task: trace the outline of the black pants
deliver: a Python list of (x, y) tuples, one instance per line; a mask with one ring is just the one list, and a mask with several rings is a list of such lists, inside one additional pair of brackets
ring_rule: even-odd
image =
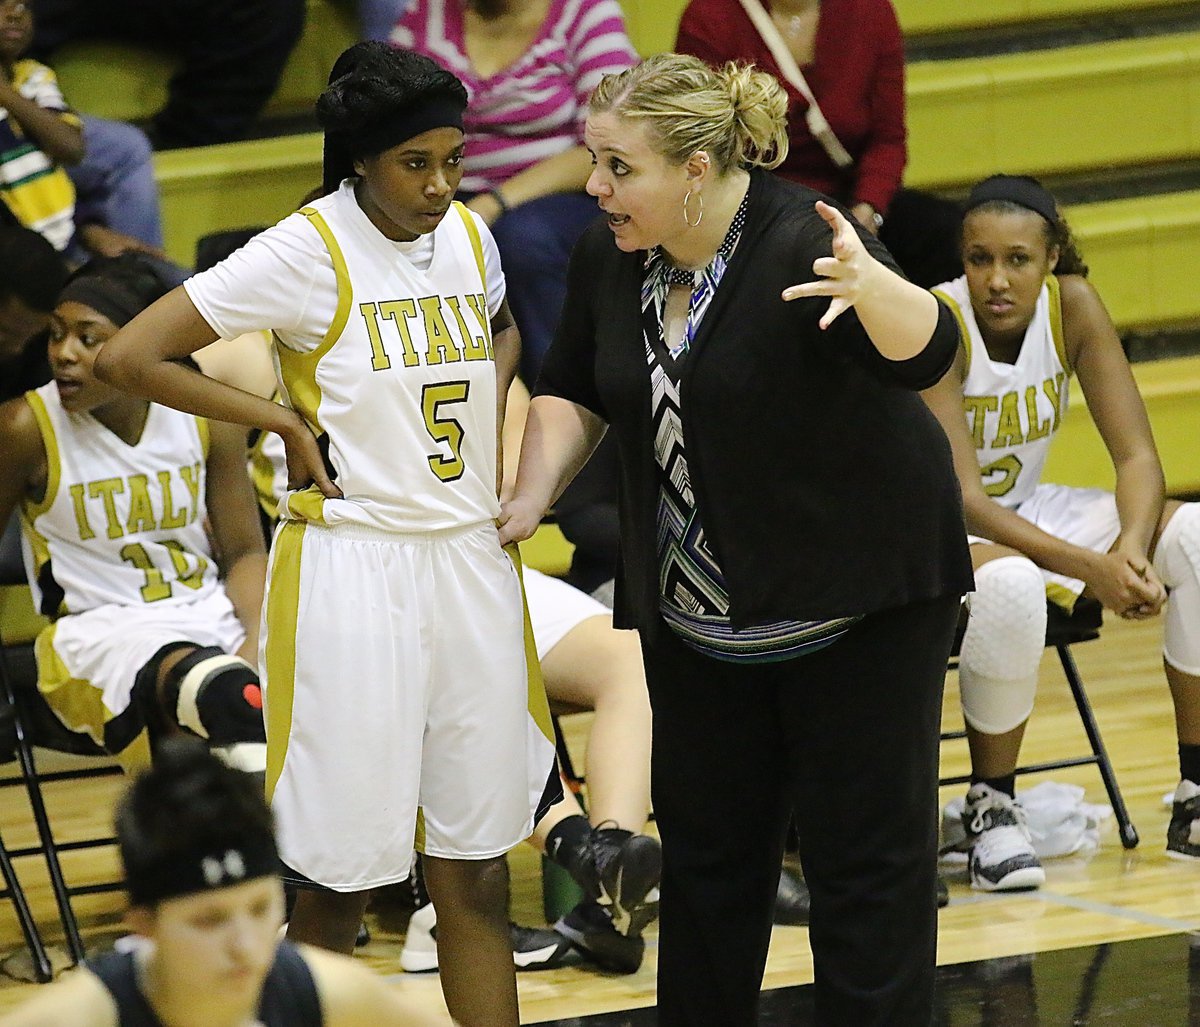
[(34, 54), (51, 62), (54, 49), (73, 39), (103, 37), (127, 40), (181, 54), (183, 66), (170, 82), (168, 102), (150, 128), (156, 147), (207, 145), (242, 138), (273, 93), (290, 53), (301, 36), (305, 13), (305, 0), (72, 0), (37, 0)]
[(802, 862), (812, 898), (810, 936), (815, 967), (817, 1019), (821, 1025), (929, 1025), (932, 1016), (935, 956), (938, 743), (943, 682), (960, 604), (955, 596), (870, 615), (829, 647), (784, 663), (743, 666), (712, 660), (689, 649), (665, 627), (643, 648), (653, 712), (653, 802), (663, 846), (658, 984), (659, 1023), (665, 1027), (747, 1027), (754, 1024), (788, 819), (795, 812)]

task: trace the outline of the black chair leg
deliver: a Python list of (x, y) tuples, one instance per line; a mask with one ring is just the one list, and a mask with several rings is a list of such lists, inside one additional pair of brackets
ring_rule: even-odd
[(1119, 788), (1113, 768), (1068, 644), (1060, 644), (1055, 647), (1058, 654), (1092, 750), (1118, 824), (1122, 844), (1127, 850), (1138, 846), (1139, 836), (1131, 820)]
[(58, 857), (58, 853), (38, 779), (32, 749), (18, 718), (17, 725), (17, 753), (21, 766), (27, 793), (37, 828), (49, 877), (71, 957), (74, 963), (81, 963), (85, 957), (85, 949), (71, 903), (69, 891)]
[(0, 873), (4, 879), (7, 896), (13, 903), (24, 938), (32, 959), (34, 974), (39, 982), (45, 983), (51, 980), (53, 976), (52, 964), (10, 857), (2, 841), (0, 841)]

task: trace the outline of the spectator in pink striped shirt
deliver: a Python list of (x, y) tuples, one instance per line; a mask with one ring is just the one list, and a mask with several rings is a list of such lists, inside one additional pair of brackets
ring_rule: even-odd
[(411, 0), (388, 37), (394, 45), (427, 54), (460, 78), (471, 97), (465, 117), (466, 169), (460, 188), (469, 205), (492, 227), (509, 285), (509, 301), (523, 338), (522, 377), (532, 385), (554, 333), (565, 293), (566, 270), (570, 251), (585, 226), (599, 214), (594, 200), (583, 192), (591, 167), (582, 138), (587, 99), (601, 77), (636, 64), (639, 59), (628, 38), (618, 0)]

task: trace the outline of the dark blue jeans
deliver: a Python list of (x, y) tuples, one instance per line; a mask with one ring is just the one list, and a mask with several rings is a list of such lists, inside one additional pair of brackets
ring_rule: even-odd
[(513, 208), (491, 227), (498, 246), (507, 282), (507, 297), (522, 338), (521, 378), (532, 388), (544, 357), (553, 339), (565, 297), (567, 268), (572, 249), (584, 230), (600, 214), (596, 200), (583, 192), (548, 195)]

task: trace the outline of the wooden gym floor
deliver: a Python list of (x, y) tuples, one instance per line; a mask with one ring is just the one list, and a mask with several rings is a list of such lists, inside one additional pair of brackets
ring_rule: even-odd
[[(1126, 623), (1109, 617), (1101, 638), (1074, 648), (1141, 842), (1133, 851), (1122, 849), (1110, 817), (1094, 856), (1046, 861), (1046, 887), (1034, 893), (989, 896), (969, 890), (960, 872), (950, 871), (951, 905), (940, 913), (941, 1024), (1200, 1024), (1200, 950), (1191, 945), (1200, 926), (1200, 864), (1170, 860), (1163, 851), (1168, 810), (1161, 797), (1178, 782), (1173, 717), (1159, 657), (1160, 622)], [(637, 1026), (653, 1024), (656, 933), (649, 931), (645, 964), (634, 976), (613, 976), (580, 965), (519, 976), (523, 1022)], [(810, 1023), (812, 969), (805, 927), (775, 929), (764, 985), (763, 1024)], [(1028, 730), (1024, 756), (1032, 762), (1086, 751), (1086, 742), (1054, 653), (1045, 654), (1036, 712)], [(403, 975), (396, 964), (409, 911), (401, 893), (380, 895), (368, 916), (373, 938), (359, 955), (407, 993), (442, 1009), (436, 975)], [(119, 778), (52, 784), (49, 800), (56, 830), (64, 840), (97, 832), (107, 823)], [(100, 950), (121, 933), (121, 897), (114, 893), (77, 898), (76, 907), (89, 946)], [(522, 923), (541, 922), (539, 858), (526, 846), (513, 854), (513, 916)], [(0, 831), (10, 849), (34, 842), (34, 833), (21, 788), (0, 791)], [(21, 860), (17, 868), (50, 940), (62, 941), (40, 859)], [(116, 872), (115, 856), (94, 849), (64, 857), (71, 882), (101, 881)], [(1084, 785), (1090, 802), (1106, 801), (1094, 766), (1047, 774), (1053, 780)], [(0, 955), (22, 949), (16, 918), (7, 902), (0, 914)], [(0, 1011), (11, 1008), (38, 986), (0, 977)], [(967, 771), (965, 742), (946, 742), (943, 747), (943, 773)], [(564, 720), (572, 750), (581, 759), (587, 725), (586, 714)], [(948, 678), (944, 723), (949, 728), (961, 725), (954, 674)], [(961, 790), (943, 789), (943, 803)], [(46, 756), (43, 765), (55, 766), (59, 758)]]

